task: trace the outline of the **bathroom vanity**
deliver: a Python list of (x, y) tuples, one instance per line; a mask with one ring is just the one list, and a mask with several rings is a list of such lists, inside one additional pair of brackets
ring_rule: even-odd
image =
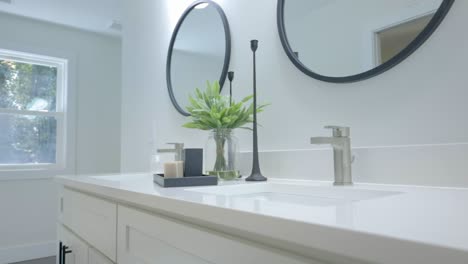
[(356, 184), (352, 186), (334, 186), (328, 182), (302, 181), (272, 179), (265, 183), (227, 182), (212, 187), (172, 188), (164, 189), (154, 183), (151, 175), (134, 175), (87, 176), (79, 177), (58, 177), (59, 194), (58, 243), (69, 248), (64, 259), (66, 264), (103, 263), (133, 264), (138, 263), (216, 263), (220, 264), (249, 263), (299, 264), (342, 263), (468, 263), (468, 231), (464, 227), (468, 221), (466, 202), (468, 198), (468, 189), (418, 187), (365, 184)]

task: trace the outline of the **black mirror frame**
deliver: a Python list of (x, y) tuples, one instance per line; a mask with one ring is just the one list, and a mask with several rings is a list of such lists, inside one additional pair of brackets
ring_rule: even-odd
[(342, 77), (334, 77), (326, 76), (313, 72), (302, 63), (300, 61), (295, 55), (289, 43), (285, 27), (284, 14), (284, 5), (286, 0), (278, 0), (277, 13), (277, 24), (281, 41), (284, 49), (287, 55), (294, 65), (305, 74), (318, 80), (333, 83), (350, 83), (365, 80), (378, 75), (394, 67), (403, 61), (418, 49), (435, 31), (445, 18), (452, 6), (455, 0), (444, 0), (432, 19), (423, 31), (404, 49), (397, 55), (388, 61), (368, 71), (354, 75)]
[(185, 116), (190, 116), (190, 113), (186, 112), (178, 103), (175, 97), (173, 90), (171, 75), (172, 54), (175, 42), (177, 38), (178, 33), (185, 19), (196, 6), (200, 4), (207, 3), (214, 6), (219, 14), (223, 23), (224, 30), (225, 34), (225, 55), (223, 67), (221, 75), (219, 82), (221, 89), (222, 89), (226, 79), (229, 67), (231, 55), (231, 37), (229, 24), (226, 16), (221, 6), (214, 2), (210, 0), (200, 0), (192, 3), (183, 13), (181, 17), (177, 23), (172, 35), (168, 51), (166, 67), (166, 78), (169, 95), (172, 102), (174, 106), (178, 112)]

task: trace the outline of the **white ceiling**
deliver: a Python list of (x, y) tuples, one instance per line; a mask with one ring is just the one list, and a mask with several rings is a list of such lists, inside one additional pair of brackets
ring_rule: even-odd
[(5, 3), (9, 0), (0, 0), (0, 12), (4, 12), (32, 18), (86, 30), (101, 33), (117, 36), (120, 36), (120, 31), (109, 27), (115, 21), (121, 22), (121, 0), (11, 0), (11, 4)]

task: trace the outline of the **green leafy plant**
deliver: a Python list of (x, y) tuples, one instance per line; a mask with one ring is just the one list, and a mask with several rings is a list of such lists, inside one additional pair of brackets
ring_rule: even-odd
[[(190, 95), (189, 98), (190, 105), (187, 106), (187, 110), (191, 115), (191, 122), (186, 123), (183, 127), (194, 129), (206, 130), (229, 129), (243, 128), (244, 129), (252, 129), (244, 125), (254, 122), (252, 116), (254, 112), (254, 107), (252, 102), (247, 106), (252, 99), (253, 95), (248, 96), (237, 103), (233, 100), (231, 104), (229, 97), (221, 95), (219, 82), (215, 81), (212, 85), (208, 81), (206, 91), (202, 92), (197, 88), (194, 96)], [(257, 107), (257, 113), (262, 112), (267, 105), (264, 104)]]
[[(190, 105), (186, 109), (191, 115), (191, 121), (182, 126), (192, 129), (212, 130), (214, 134), (213, 138), (216, 144), (216, 159), (213, 170), (208, 172), (211, 175), (215, 175), (223, 179), (234, 179), (238, 177), (238, 171), (233, 168), (232, 163), (233, 157), (225, 157), (225, 145), (230, 139), (232, 130), (238, 128), (252, 130), (247, 125), (253, 122), (254, 106), (252, 102), (253, 95), (247, 96), (239, 102), (231, 101), (229, 96), (224, 96), (220, 94), (220, 86), (218, 81), (211, 84), (207, 81), (207, 89), (203, 92), (196, 88), (194, 96), (189, 96)], [(262, 112), (267, 105), (263, 104), (257, 107), (257, 113)]]

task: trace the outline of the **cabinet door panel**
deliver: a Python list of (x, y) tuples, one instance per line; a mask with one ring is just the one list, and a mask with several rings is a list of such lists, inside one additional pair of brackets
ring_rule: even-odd
[(219, 264), (256, 264), (260, 263), (279, 264), (318, 264), (317, 262), (254, 243), (235, 238), (202, 228), (193, 226), (160, 216), (146, 213), (119, 205), (118, 216), (118, 254), (119, 264), (136, 264), (140, 263), (149, 264), (167, 264), (171, 263), (198, 264), (212, 263)]
[(112, 262), (100, 253), (95, 249), (94, 248), (90, 248), (89, 251), (89, 259), (88, 264), (113, 264)]
[(116, 262), (116, 247), (117, 205), (114, 203), (85, 194), (65, 188), (63, 191), (62, 213), (63, 224), (81, 237), (92, 246), (96, 248), (113, 261)]
[[(63, 245), (68, 247), (68, 250), (70, 250), (73, 252), (66, 254), (65, 259), (65, 264), (88, 264), (88, 248), (87, 244), (73, 234), (64, 227), (60, 226), (59, 229), (59, 242), (62, 241)], [(59, 261), (57, 257), (57, 263)]]

